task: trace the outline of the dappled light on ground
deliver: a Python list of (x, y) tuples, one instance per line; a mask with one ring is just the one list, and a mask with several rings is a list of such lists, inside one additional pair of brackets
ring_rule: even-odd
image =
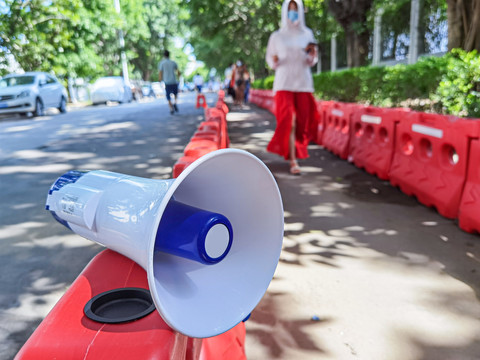
[[(299, 178), (289, 175), (286, 161), (265, 151), (275, 126), (274, 117), (264, 110), (256, 109), (252, 113), (240, 108), (229, 113), (229, 129), (233, 147), (249, 150), (262, 159), (274, 174), (282, 193), (285, 211), (285, 230), (283, 248), (276, 274), (265, 296), (247, 323), (247, 355), (249, 359), (412, 359), (416, 360), (473, 359), (480, 351), (480, 237), (461, 232), (452, 220), (444, 219), (432, 209), (427, 208), (390, 185), (338, 158), (317, 145), (310, 145), (310, 158), (299, 162), (303, 172)], [(300, 333), (306, 341), (297, 341)]]

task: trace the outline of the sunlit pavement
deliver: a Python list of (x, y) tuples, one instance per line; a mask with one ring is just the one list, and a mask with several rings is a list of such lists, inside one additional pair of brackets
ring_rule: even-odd
[(276, 177), (283, 197), (285, 212), (285, 233), (283, 251), (275, 276), (266, 294), (247, 322), (246, 354), (250, 360), (271, 359), (361, 359), (369, 360), (444, 359), (480, 359), (480, 237), (463, 233), (452, 220), (447, 220), (390, 185), (342, 160), (317, 145), (310, 146), (310, 158), (300, 162), (304, 174), (299, 177), (288, 174), (288, 165), (282, 158), (264, 151), (275, 126), (274, 116), (252, 105), (235, 109), (228, 115), (231, 146), (252, 152), (264, 161)]
[[(195, 98), (193, 94), (180, 94), (179, 113), (172, 116), (164, 99), (148, 102), (103, 106), (90, 106), (63, 114), (50, 110), (46, 116), (32, 119), (15, 117), (0, 122), (0, 353), (0, 359), (11, 359), (86, 265), (103, 248), (74, 234), (56, 222), (48, 212), (44, 210), (47, 193), (53, 181), (65, 172), (74, 169), (101, 169), (149, 178), (163, 179), (171, 177), (172, 166), (182, 155), (185, 146), (204, 117), (202, 109), (195, 109)], [(207, 101), (212, 106), (216, 100), (216, 94), (207, 94)]]
[[(266, 294), (247, 322), (246, 350), (249, 359), (363, 359), (367, 360), (444, 359), (477, 359), (480, 352), (480, 237), (463, 233), (453, 221), (445, 219), (389, 185), (345, 162), (318, 146), (310, 146), (310, 158), (302, 162), (303, 176), (288, 175), (288, 164), (275, 155), (266, 153), (265, 148), (273, 133), (274, 116), (254, 106), (233, 109), (228, 116), (231, 146), (247, 150), (261, 158), (273, 172), (282, 193), (285, 211), (285, 229), (284, 248), (276, 274)], [(61, 114), (51, 113), (43, 118), (0, 121), (0, 302), (0, 359), (12, 358), (87, 263), (102, 249), (98, 246), (72, 233), (54, 221), (44, 207), (47, 191), (53, 181), (64, 172), (73, 169), (102, 169), (151, 178), (170, 178), (172, 167), (203, 117), (201, 109), (195, 109), (194, 94), (182, 94), (179, 115), (171, 116), (163, 99), (147, 103), (88, 107)], [(207, 93), (208, 104), (213, 105), (216, 96)]]

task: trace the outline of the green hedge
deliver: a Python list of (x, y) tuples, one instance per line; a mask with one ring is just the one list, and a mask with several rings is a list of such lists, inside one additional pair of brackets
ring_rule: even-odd
[(442, 106), (442, 110), (446, 110), (450, 113), (465, 116), (480, 117), (480, 56), (476, 51), (468, 53), (458, 50), (453, 50), (449, 57), (446, 74), (442, 79), (437, 89), (436, 93), (432, 98)]
[[(429, 57), (421, 58), (417, 63), (410, 65), (401, 64), (389, 67), (363, 67), (334, 72), (315, 74), (314, 79), (315, 95), (322, 100), (333, 100), (347, 102), (365, 103), (385, 107), (408, 106), (422, 110), (476, 117), (480, 116), (480, 56), (475, 52), (467, 53), (460, 50), (455, 50), (442, 57)], [(254, 81), (253, 87), (261, 89), (272, 89), (274, 76)]]

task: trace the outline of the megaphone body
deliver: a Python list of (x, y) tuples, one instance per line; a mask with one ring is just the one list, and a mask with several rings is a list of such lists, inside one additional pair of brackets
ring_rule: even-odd
[(218, 335), (233, 327), (249, 315), (264, 294), (273, 276), (281, 251), (283, 235), (283, 209), (280, 193), (272, 174), (260, 160), (245, 151), (225, 149), (210, 153), (200, 158), (183, 171), (177, 179), (165, 180), (153, 180), (104, 171), (72, 171), (65, 174), (52, 185), (47, 200), (47, 208), (58, 221), (76, 233), (129, 257), (146, 270), (152, 298), (158, 311), (168, 325), (185, 335), (202, 338)]

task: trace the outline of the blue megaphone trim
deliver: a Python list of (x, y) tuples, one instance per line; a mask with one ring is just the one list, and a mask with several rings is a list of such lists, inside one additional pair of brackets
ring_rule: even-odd
[[(192, 260), (208, 265), (215, 264), (223, 260), (230, 250), (233, 242), (233, 229), (229, 220), (223, 215), (217, 213), (211, 212), (187, 205), (172, 199), (168, 204), (162, 216), (156, 237), (155, 246), (155, 251), (160, 251)], [(207, 253), (206, 244), (207, 237), (211, 229), (217, 225), (224, 225), (228, 231), (227, 245), (222, 250), (221, 255), (217, 257), (212, 257)]]
[[(80, 178), (84, 175), (90, 171), (71, 170), (59, 177), (51, 187), (48, 193), (49, 196), (55, 191), (57, 191), (64, 187), (65, 185), (74, 183)], [(55, 211), (50, 210), (50, 208), (47, 204), (44, 208), (48, 211), (50, 211), (55, 220), (64, 226), (71, 230), (71, 228), (68, 223), (68, 222), (62, 219), (57, 215)]]

